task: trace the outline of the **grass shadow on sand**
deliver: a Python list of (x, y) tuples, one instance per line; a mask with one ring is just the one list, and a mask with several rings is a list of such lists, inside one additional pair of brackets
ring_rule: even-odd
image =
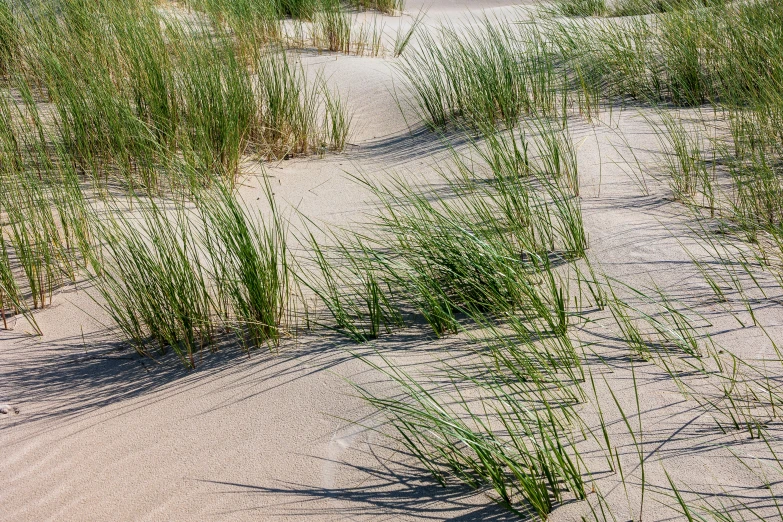
[[(349, 519), (355, 517), (396, 520), (414, 518), (418, 520), (446, 520), (456, 522), (469, 522), (490, 521), (501, 522), (521, 519), (488, 499), (485, 493), (473, 491), (461, 484), (456, 483), (445, 489), (433, 482), (425, 469), (412, 464), (413, 460), (410, 455), (374, 444), (362, 452), (372, 452), (371, 459), (378, 465), (368, 466), (354, 466), (341, 461), (328, 462), (349, 468), (365, 477), (361, 483), (342, 487), (315, 487), (301, 483), (283, 482), (276, 486), (271, 486), (214, 481), (204, 481), (222, 488), (217, 495), (270, 496), (284, 500), (275, 504), (246, 509), (257, 509), (266, 516), (294, 517), (327, 516)], [(393, 460), (385, 460), (378, 455), (378, 451), (392, 455)], [(324, 511), (323, 500), (330, 501), (335, 506)]]

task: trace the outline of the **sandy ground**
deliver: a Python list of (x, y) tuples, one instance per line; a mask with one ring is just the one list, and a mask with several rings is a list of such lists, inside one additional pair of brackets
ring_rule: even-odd
[[(416, 329), (395, 333), (371, 347), (359, 348), (327, 335), (307, 336), (282, 348), (279, 354), (255, 352), (250, 356), (227, 351), (207, 356), (196, 371), (184, 371), (174, 359), (152, 362), (118, 349), (102, 325), (106, 316), (79, 285), (59, 292), (52, 307), (36, 314), (45, 336), (30, 337), (21, 321), (12, 332), (0, 332), (0, 402), (19, 408), (19, 414), (0, 415), (0, 521), (75, 520), (510, 520), (514, 517), (464, 488), (441, 489), (389, 446), (392, 442), (369, 428), (380, 422), (355, 394), (348, 380), (371, 384), (379, 378), (346, 350), (382, 350), (400, 363), (415, 366), (442, 354), (450, 340), (435, 341)], [(354, 112), (354, 134), (346, 154), (282, 161), (268, 168), (277, 198), (293, 216), (297, 211), (318, 222), (348, 227), (362, 224), (373, 207), (369, 196), (347, 174), (360, 173), (379, 179), (393, 171), (423, 181), (437, 180), (432, 166), (446, 157), (444, 146), (434, 135), (408, 126), (394, 98), (393, 59), (312, 56), (305, 59), (306, 66), (321, 69), (349, 99)], [(691, 242), (682, 208), (670, 200), (665, 186), (651, 180), (648, 196), (617, 162), (618, 128), (640, 149), (656, 150), (657, 142), (635, 110), (613, 113), (614, 126), (575, 123), (571, 130), (578, 148), (585, 220), (590, 240), (590, 255), (607, 273), (631, 284), (646, 285), (652, 281), (685, 301), (704, 289), (679, 242)], [(732, 434), (720, 436), (706, 417), (652, 364), (636, 369), (642, 401), (651, 496), (664, 482), (663, 465), (678, 483), (706, 492), (720, 486), (763, 508), (768, 494), (758, 487), (758, 479), (724, 448), (750, 455), (761, 447)], [(695, 302), (720, 333), (715, 339), (744, 359), (771, 355), (771, 343), (759, 329), (743, 328), (718, 306)], [(635, 411), (629, 368), (611, 361), (616, 350), (606, 330), (594, 325), (580, 334), (608, 360), (604, 377), (629, 411)], [(437, 0), (430, 8), (430, 17), (453, 19), (483, 8), (505, 11), (516, 2)], [(602, 488), (620, 521), (635, 517), (638, 501), (633, 492), (629, 503), (617, 481), (607, 477)], [(610, 425), (630, 475), (639, 464), (617, 415)], [(757, 312), (773, 338), (783, 339), (783, 317), (778, 306), (762, 306)], [(645, 521), (673, 518), (664, 497), (647, 501)], [(585, 506), (573, 503), (557, 510), (550, 520), (578, 520)], [(240, 190), (246, 201), (262, 198), (259, 181), (250, 175)], [(410, 0), (407, 12), (416, 12), (422, 2)]]

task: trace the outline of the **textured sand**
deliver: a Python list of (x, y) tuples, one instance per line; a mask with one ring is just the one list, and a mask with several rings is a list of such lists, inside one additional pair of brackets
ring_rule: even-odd
[[(184, 371), (174, 359), (153, 363), (115, 348), (101, 324), (106, 318), (82, 286), (65, 289), (54, 298), (54, 306), (36, 315), (45, 336), (29, 337), (22, 322), (11, 332), (0, 332), (0, 402), (19, 408), (19, 414), (0, 415), (0, 520), (499, 520), (514, 519), (478, 493), (435, 487), (423, 472), (408, 467), (378, 434), (349, 421), (375, 425), (379, 420), (355, 397), (347, 379), (370, 384), (379, 379), (345, 350), (357, 348), (331, 336), (304, 337), (274, 355), (258, 352), (249, 356), (228, 352), (208, 356), (195, 372)], [(422, 181), (437, 180), (432, 165), (446, 156), (442, 143), (431, 134), (408, 128), (393, 96), (393, 60), (374, 58), (311, 56), (304, 60), (309, 68), (320, 68), (350, 99), (356, 131), (346, 154), (284, 161), (269, 168), (276, 197), (292, 215), (297, 212), (317, 221), (347, 227), (361, 226), (372, 207), (369, 195), (348, 178), (346, 171), (381, 178), (394, 171)], [(584, 210), (592, 257), (609, 274), (639, 286), (653, 279), (663, 288), (685, 300), (703, 290), (679, 242), (690, 243), (682, 208), (668, 199), (666, 187), (650, 179), (650, 194), (645, 196), (617, 162), (617, 131), (607, 125), (594, 128), (576, 122), (571, 130), (578, 145)], [(766, 494), (754, 476), (720, 446), (737, 440), (735, 435), (717, 436), (712, 424), (654, 365), (636, 369), (641, 392), (651, 491), (665, 484), (662, 463), (677, 482), (705, 492), (721, 486), (763, 506)], [(721, 344), (743, 358), (771, 356), (771, 344), (759, 329), (743, 329), (718, 306), (694, 302), (712, 320)], [(442, 354), (450, 340), (435, 341), (414, 329), (385, 338), (375, 346), (402, 364), (418, 365)], [(612, 341), (597, 327), (582, 332), (584, 341), (593, 341), (609, 362), (605, 376), (626, 409), (635, 411), (630, 375), (625, 367), (611, 365)], [(469, 8), (507, 11), (513, 3), (498, 0), (410, 2), (409, 13), (428, 3), (431, 17), (458, 20)], [(613, 114), (614, 123), (638, 147), (656, 150), (657, 142), (638, 113), (631, 110)], [(608, 477), (603, 488), (621, 521), (635, 515), (618, 482)], [(610, 426), (630, 474), (637, 459), (617, 415)], [(783, 339), (781, 310), (772, 306), (757, 310), (772, 337)], [(247, 202), (262, 198), (259, 181), (250, 174), (240, 191)], [(584, 506), (572, 503), (558, 510), (550, 520), (579, 519)], [(648, 499), (648, 521), (673, 517), (664, 504)], [(761, 447), (748, 442), (737, 451), (750, 455)]]

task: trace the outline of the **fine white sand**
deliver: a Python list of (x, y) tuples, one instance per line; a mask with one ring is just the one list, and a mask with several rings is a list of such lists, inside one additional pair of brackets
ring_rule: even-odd
[[(0, 331), (0, 402), (20, 410), (0, 415), (0, 520), (511, 520), (515, 517), (461, 486), (443, 490), (396, 451), (393, 442), (369, 429), (381, 421), (354, 393), (347, 379), (384, 388), (378, 377), (346, 350), (381, 350), (398, 363), (417, 367), (440, 356), (453, 340), (432, 340), (426, 331), (406, 330), (386, 337), (371, 347), (357, 347), (329, 334), (307, 336), (282, 347), (279, 354), (224, 352), (206, 355), (196, 371), (185, 371), (173, 357), (154, 362), (117, 348), (103, 324), (107, 319), (84, 285), (62, 289), (51, 307), (36, 314), (45, 336), (32, 338), (21, 320), (11, 332)], [(319, 223), (348, 227), (362, 227), (373, 207), (370, 195), (349, 178), (354, 173), (381, 179), (393, 172), (424, 182), (438, 180), (433, 165), (448, 155), (437, 136), (418, 129), (413, 113), (401, 114), (395, 96), (393, 59), (323, 55), (304, 58), (307, 68), (322, 71), (348, 98), (354, 113), (354, 134), (345, 154), (282, 161), (268, 167), (276, 197), (296, 225), (296, 212)], [(694, 245), (683, 208), (668, 199), (666, 185), (649, 179), (650, 194), (645, 196), (620, 163), (621, 131), (638, 148), (640, 161), (650, 161), (659, 144), (636, 109), (612, 114), (612, 126), (574, 122), (571, 132), (578, 147), (583, 206), (592, 259), (610, 275), (637, 286), (654, 283), (685, 301), (705, 290), (680, 243)], [(647, 448), (649, 491), (666, 484), (663, 465), (676, 482), (700, 491), (724, 490), (753, 502), (766, 496), (757, 479), (722, 447), (737, 436), (724, 435), (651, 364), (637, 369)], [(772, 345), (760, 330), (742, 327), (719, 306), (694, 302), (720, 332), (715, 339), (742, 359), (772, 356)], [(414, 16), (421, 6), (429, 6), (430, 22), (461, 19), (469, 9), (508, 13), (517, 2), (497, 0), (409, 0), (407, 11)], [(630, 372), (612, 365), (612, 344), (597, 326), (579, 334), (609, 360), (603, 375), (627, 410), (636, 412)], [(638, 491), (627, 501), (618, 480), (608, 477), (603, 490), (620, 521), (635, 516)], [(757, 314), (773, 338), (783, 339), (783, 315), (775, 307), (759, 307)], [(639, 462), (617, 417), (611, 425), (629, 474)], [(247, 202), (263, 199), (258, 167), (250, 165), (240, 193)], [(584, 507), (574, 502), (557, 510), (550, 520), (579, 519)], [(648, 500), (648, 521), (675, 516), (664, 503)], [(755, 446), (749, 443), (741, 450), (752, 456)]]

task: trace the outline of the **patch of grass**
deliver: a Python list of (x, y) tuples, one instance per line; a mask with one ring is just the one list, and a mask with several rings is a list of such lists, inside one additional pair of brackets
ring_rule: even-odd
[(22, 269), (31, 295), (34, 309), (42, 308), (50, 304), (54, 289), (62, 283), (63, 273), (70, 273), (69, 260), (61, 233), (55, 220), (48, 191), (45, 185), (35, 177), (24, 175), (17, 179), (6, 177), (3, 181), (4, 190), (0, 198), (0, 207), (4, 212), (8, 221), (10, 243)]
[(97, 274), (98, 288), (103, 304), (122, 338), (134, 346), (139, 353), (150, 356), (155, 348), (162, 353), (172, 349), (189, 368), (195, 366), (197, 355), (206, 349), (216, 349), (221, 341), (221, 332), (233, 332), (246, 349), (263, 345), (276, 346), (285, 333), (289, 310), (292, 276), (283, 223), (272, 207), (273, 218), (269, 222), (253, 219), (225, 186), (216, 178), (211, 190), (198, 195), (196, 209), (176, 202), (166, 206), (152, 199), (138, 200), (130, 216), (127, 208), (117, 208), (100, 228), (103, 247), (103, 261)]
[(325, 0), (323, 8), (316, 16), (314, 29), (316, 46), (325, 48), (332, 52), (341, 52), (346, 54), (350, 54), (352, 33), (352, 19), (350, 14), (346, 12), (340, 0)]
[(104, 264), (100, 273), (97, 286), (104, 303), (104, 307), (121, 334), (140, 354), (151, 355), (150, 344), (161, 353), (172, 349), (188, 367), (195, 367), (196, 356), (203, 348), (213, 346), (217, 332), (206, 267), (201, 261), (184, 208), (169, 210), (152, 201), (137, 204), (141, 215), (141, 222), (115, 214), (112, 221), (105, 223), (101, 232), (106, 248)]
[[(556, 335), (563, 335), (568, 328), (568, 292), (559, 275), (555, 273), (555, 265), (584, 256), (587, 245), (578, 197), (578, 180), (573, 162), (566, 150), (572, 150), (569, 137), (542, 120), (535, 125), (542, 132), (529, 140), (511, 133), (488, 134), (488, 141), (471, 146), (482, 163), (455, 152), (449, 165), (440, 173), (453, 198), (428, 192), (395, 177), (387, 184), (360, 178), (381, 204), (375, 223), (379, 228), (379, 238), (348, 237), (334, 239), (339, 248), (328, 256), (318, 243), (310, 241), (322, 280), (307, 283), (322, 299), (336, 323), (335, 328), (358, 342), (378, 336), (379, 327), (397, 323), (398, 309), (412, 309), (430, 325), (434, 334), (440, 336), (458, 331), (460, 314), (477, 313), (502, 316), (519, 312)], [(389, 295), (395, 295), (398, 303), (393, 303)]]
[(2, 319), (3, 329), (9, 330), (8, 316), (9, 318), (9, 310), (13, 315), (22, 314), (28, 321), (39, 335), (42, 334), (41, 330), (27, 306), (26, 301), (13, 272), (11, 261), (9, 257), (9, 251), (0, 229), (0, 315)]
[(487, 19), (475, 22), (466, 29), (442, 27), (436, 35), (421, 33), (416, 50), (405, 54), (399, 68), (408, 83), (408, 89), (414, 100), (414, 107), (427, 124), (433, 127), (442, 126), (449, 122), (462, 120), (475, 127), (498, 122), (513, 126), (519, 117), (530, 112), (554, 113), (557, 107), (555, 100), (556, 83), (551, 46), (544, 41), (536, 31), (522, 32), (510, 24), (504, 24)]
[[(144, 4), (124, 6), (109, 2), (101, 8), (80, 2), (60, 11), (45, 6), (31, 7), (20, 18), (25, 37), (20, 69), (26, 72), (19, 85), (33, 86), (32, 91), (52, 102), (55, 108), (54, 129), (38, 127), (46, 135), (41, 140), (60, 142), (78, 167), (104, 177), (116, 176), (131, 185), (157, 191), (173, 181), (159, 176), (185, 170), (206, 180), (218, 170), (228, 179), (236, 178), (242, 158), (253, 151), (266, 158), (278, 158), (293, 154), (339, 150), (344, 147), (351, 120), (340, 97), (330, 92), (323, 77), (308, 81), (299, 64), (279, 50), (266, 46), (249, 54), (229, 28), (167, 18), (152, 6)], [(83, 30), (84, 24), (104, 29), (90, 32)]]
[(20, 50), (19, 48), (22, 42), (22, 34), (11, 4), (10, 0), (3, 0), (0, 4), (0, 75), (6, 76), (9, 73)]
[[(451, 476), (475, 489), (490, 489), (497, 502), (524, 518), (534, 513), (543, 519), (569, 495), (581, 500), (587, 496), (580, 456), (568, 438), (569, 401), (558, 395), (554, 383), (535, 377), (510, 354), (498, 353), (503, 349), (497, 347), (498, 356), (484, 362), (492, 377), (487, 379), (471, 377), (455, 368), (445, 368), (448, 384), (437, 387), (425, 377), (415, 377), (381, 357), (381, 363), (365, 361), (397, 385), (400, 393), (394, 397), (381, 397), (359, 387), (366, 400), (384, 413), (409, 452), (419, 460), (441, 485), (448, 486)], [(470, 399), (459, 390), (462, 383), (476, 386), (483, 392), (481, 398)], [(516, 346), (514, 355), (522, 357), (527, 347)]]
[(696, 9), (706, 7), (712, 7), (723, 6), (727, 4), (727, 0), (618, 0), (610, 11), (611, 16), (636, 16), (657, 13), (662, 13), (677, 10)]
[(203, 217), (203, 230), (200, 242), (208, 253), (216, 295), (216, 306), (225, 320), (233, 324), (245, 346), (277, 345), (286, 333), (283, 328), (289, 321), (290, 301), (293, 290), (293, 274), (288, 247), (286, 241), (287, 229), (280, 216), (268, 185), (265, 192), (271, 211), (271, 219), (252, 218), (249, 211), (241, 204), (225, 185), (216, 182), (216, 189), (200, 196), (199, 209)]
[(349, 0), (350, 4), (363, 9), (373, 9), (388, 14), (396, 14), (402, 12), (405, 6), (405, 0)]
[(394, 269), (382, 254), (374, 251), (359, 237), (350, 237), (350, 244), (337, 237), (333, 238), (335, 245), (334, 254), (328, 257), (311, 233), (310, 245), (314, 254), (314, 261), (321, 276), (316, 281), (303, 281), (315, 293), (328, 309), (334, 321), (334, 326), (325, 323), (324, 325), (347, 336), (352, 340), (360, 343), (375, 339), (384, 331), (388, 333), (392, 327), (404, 325), (402, 316), (398, 309), (390, 286), (387, 279)]
[(398, 26), (398, 30), (395, 37), (394, 49), (393, 53), (394, 57), (400, 57), (408, 46), (417, 30), (418, 30), (426, 15), (426, 11), (422, 10), (412, 21), (410, 27), (406, 30), (402, 31), (402, 25)]
[(607, 5), (605, 0), (558, 0), (551, 5), (546, 7), (546, 12), (557, 15), (573, 17), (592, 16), (600, 16), (607, 13)]

